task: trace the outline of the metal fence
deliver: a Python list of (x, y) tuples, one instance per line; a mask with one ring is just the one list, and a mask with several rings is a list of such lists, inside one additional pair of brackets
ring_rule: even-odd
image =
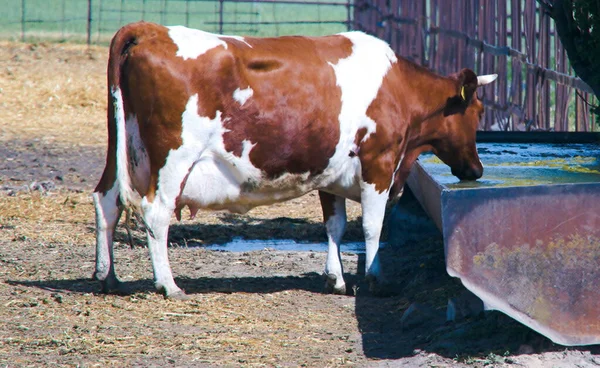
[(223, 34), (241, 34), (263, 36), (275, 36), (289, 34), (321, 35), (344, 31), (351, 28), (352, 0), (305, 1), (299, 0), (0, 0), (0, 4), (3, 10), (0, 14), (0, 37), (27, 42), (42, 40), (85, 42), (89, 44), (106, 44), (119, 27), (130, 22), (144, 20), (167, 25), (183, 25)]
[(480, 130), (500, 130), (590, 131), (599, 130), (599, 117), (590, 113), (590, 105), (599, 103), (588, 86), (573, 75), (566, 54), (554, 29), (553, 21), (539, 9), (536, 0), (326, 0), (322, 1), (282, 0), (0, 0), (0, 38), (31, 42), (41, 40), (86, 42), (90, 44), (107, 43), (119, 27), (132, 21), (145, 20), (165, 24), (181, 24), (217, 33), (268, 36), (291, 34), (320, 35), (355, 29), (366, 31), (388, 41), (399, 54), (446, 75), (467, 66), (480, 74), (497, 73), (501, 76), (496, 83), (482, 89), (482, 95), (488, 112)]
[(453, 73), (464, 67), (473, 68), (478, 74), (499, 73), (498, 82), (483, 88), (483, 96), (488, 111), (480, 129), (484, 130), (555, 131), (588, 131), (599, 130), (598, 117), (590, 113), (589, 104), (598, 104), (590, 87), (578, 78), (574, 78), (564, 49), (554, 29), (554, 22), (545, 12), (540, 10), (535, 0), (357, 0), (355, 4), (354, 27), (376, 35), (386, 40), (401, 54), (442, 73)]

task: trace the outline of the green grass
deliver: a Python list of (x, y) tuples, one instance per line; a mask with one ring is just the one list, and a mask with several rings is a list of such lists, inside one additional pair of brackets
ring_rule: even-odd
[[(336, 33), (346, 30), (347, 11), (345, 0), (338, 0), (340, 5), (276, 4), (258, 3), (238, 3), (225, 1), (223, 5), (223, 33), (263, 36), (273, 36), (294, 34), (317, 35)], [(115, 31), (124, 24), (140, 20), (145, 20), (167, 25), (184, 25), (212, 32), (219, 32), (220, 7), (219, 1), (201, 0), (92, 0), (91, 27), (92, 33), (91, 40), (95, 43), (107, 44)], [(56, 41), (85, 42), (87, 36), (88, 0), (0, 0), (0, 38), (18, 40), (22, 38), (24, 30), (25, 41), (51, 40)], [(292, 23), (302, 21), (311, 22), (302, 24)]]

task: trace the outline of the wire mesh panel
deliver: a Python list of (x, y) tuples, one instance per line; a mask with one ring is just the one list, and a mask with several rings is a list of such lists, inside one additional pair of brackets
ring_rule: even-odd
[(41, 40), (98, 43), (106, 44), (120, 27), (128, 23), (143, 20), (168, 25), (183, 25), (212, 32), (219, 33), (266, 36), (272, 36), (293, 34), (320, 35), (342, 32), (350, 29), (353, 13), (350, 9), (353, 5), (350, 0), (305, 1), (301, 0), (0, 0), (0, 6), (4, 9), (0, 13), (0, 38), (31, 42)]

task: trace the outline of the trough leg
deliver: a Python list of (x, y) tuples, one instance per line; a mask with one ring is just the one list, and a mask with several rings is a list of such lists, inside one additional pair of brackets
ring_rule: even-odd
[(101, 282), (103, 292), (107, 293), (120, 291), (120, 282), (116, 275), (114, 267), (113, 240), (114, 231), (120, 217), (122, 210), (117, 204), (119, 193), (118, 185), (115, 184), (109, 191), (104, 194), (97, 192), (93, 193), (93, 199), (95, 207), (96, 223), (96, 268), (93, 277)]
[(365, 239), (366, 252), (365, 261), (365, 275), (370, 284), (371, 291), (376, 291), (377, 284), (383, 284), (385, 281), (382, 274), (379, 256), (379, 242), (385, 214), (386, 205), (388, 197), (388, 190), (380, 193), (375, 189), (375, 185), (364, 183), (361, 187), (361, 192), (362, 222)]
[(337, 294), (346, 294), (346, 286), (343, 277), (343, 267), (340, 254), (339, 246), (345, 230), (346, 224), (346, 213), (345, 198), (324, 192), (319, 191), (319, 196), (325, 222), (328, 240), (328, 250), (327, 259), (325, 267), (326, 283), (325, 287), (327, 292), (331, 292)]
[(142, 208), (147, 229), (148, 246), (153, 269), (155, 285), (158, 291), (164, 292), (166, 297), (176, 299), (186, 299), (187, 297), (183, 291), (175, 284), (169, 262), (167, 245), (169, 225), (173, 209), (164, 204), (161, 200), (161, 196), (157, 193), (155, 200), (150, 203), (145, 196), (142, 201)]

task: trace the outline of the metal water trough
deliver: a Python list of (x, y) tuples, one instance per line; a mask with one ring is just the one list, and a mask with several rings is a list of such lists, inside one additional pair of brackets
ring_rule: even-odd
[(413, 168), (407, 183), (423, 207), (443, 233), (447, 271), (452, 276), (460, 278), (464, 286), (480, 298), (487, 309), (499, 310), (562, 345), (587, 345), (600, 343), (600, 134), (512, 133), (495, 135), (491, 133), (478, 134), (478, 150), (484, 166), (484, 176), (476, 182), (460, 182), (451, 175), (449, 168), (432, 155), (422, 156)]

